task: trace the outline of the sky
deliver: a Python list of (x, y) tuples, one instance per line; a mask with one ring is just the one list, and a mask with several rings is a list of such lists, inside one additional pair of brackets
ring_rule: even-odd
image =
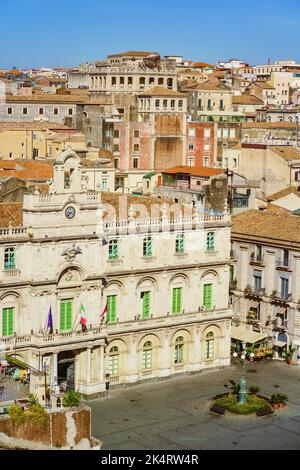
[(162, 55), (182, 55), (187, 59), (212, 63), (231, 58), (238, 58), (253, 65), (283, 59), (294, 59), (300, 63), (300, 45), (299, 41), (300, 21), (300, 0), (187, 0), (104, 0), (53, 0), (46, 2), (39, 0), (0, 0), (0, 67), (18, 67), (75, 66), (83, 62), (103, 59), (109, 54), (131, 50), (159, 51)]

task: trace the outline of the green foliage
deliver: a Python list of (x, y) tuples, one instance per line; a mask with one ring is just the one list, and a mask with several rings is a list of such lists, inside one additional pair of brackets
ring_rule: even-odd
[(258, 348), (256, 348), (253, 346), (248, 346), (250, 347), (246, 347), (246, 357), (249, 358), (251, 353), (255, 354), (257, 349)]
[(296, 350), (296, 348), (292, 345), (294, 344), (290, 343), (288, 348), (286, 352), (286, 358), (288, 359), (292, 359), (293, 356)]
[(29, 407), (28, 411), (25, 412), (26, 418), (28, 422), (30, 421), (35, 424), (37, 425), (41, 425), (41, 426), (45, 424), (47, 419), (47, 414), (44, 408), (37, 402), (30, 404)]
[(288, 399), (287, 395), (280, 393), (276, 394), (273, 394), (271, 397), (271, 403), (274, 404), (286, 404), (288, 400)]
[(237, 396), (230, 394), (226, 397), (216, 400), (216, 403), (232, 413), (245, 415), (247, 414), (254, 413), (258, 411), (266, 411), (271, 410), (270, 404), (266, 400), (257, 397), (253, 395), (247, 395), (246, 399), (247, 403), (243, 405), (239, 405)]
[(29, 397), (29, 406), (34, 404), (38, 403), (38, 401), (34, 394), (30, 394)]
[(18, 405), (14, 405), (10, 407), (8, 412), (11, 422), (14, 427), (19, 427), (28, 424), (32, 424), (38, 426), (43, 426), (46, 422), (47, 418), (47, 414), (45, 410), (39, 403), (32, 400), (27, 411), (25, 411)]
[(74, 391), (70, 391), (65, 393), (62, 403), (63, 403), (63, 407), (70, 407), (70, 408), (79, 406), (81, 401), (81, 398), (79, 393)]
[(12, 405), (9, 409), (8, 414), (10, 418), (11, 422), (14, 427), (18, 427), (26, 423), (26, 417), (24, 412), (22, 408), (18, 405)]
[(239, 393), (240, 389), (240, 384), (233, 384), (231, 388), (232, 392), (235, 393)]
[(253, 385), (249, 387), (249, 390), (252, 395), (254, 395), (258, 393), (261, 389), (261, 388), (255, 385)]

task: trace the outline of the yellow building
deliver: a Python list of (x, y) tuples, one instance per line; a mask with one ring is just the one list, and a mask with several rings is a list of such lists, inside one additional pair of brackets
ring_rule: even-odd
[(67, 148), (71, 148), (75, 150), (82, 156), (88, 158), (97, 158), (99, 150), (98, 148), (87, 147), (84, 134), (61, 124), (46, 122), (0, 122), (0, 159), (35, 159), (54, 158)]

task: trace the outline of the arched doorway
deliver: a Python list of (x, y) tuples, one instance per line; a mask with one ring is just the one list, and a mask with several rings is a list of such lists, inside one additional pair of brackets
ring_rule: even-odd
[(75, 359), (73, 351), (66, 351), (58, 354), (58, 385), (62, 391), (67, 391), (74, 390), (75, 386), (74, 374), (75, 370)]

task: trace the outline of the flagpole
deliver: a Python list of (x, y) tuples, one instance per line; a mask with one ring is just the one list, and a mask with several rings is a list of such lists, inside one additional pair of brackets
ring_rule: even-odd
[[(78, 313), (80, 312), (82, 304), (82, 301), (81, 301), (79, 309), (77, 312), (72, 328), (72, 333), (74, 330), (74, 326), (77, 327), (78, 323), (79, 322), (76, 323), (77, 319), (78, 317)], [(75, 326), (75, 322), (76, 324)]]
[[(49, 310), (48, 312), (45, 325), (44, 330), (44, 337), (46, 335), (48, 322), (49, 314)], [(51, 306), (50, 304), (50, 308), (51, 310)]]

